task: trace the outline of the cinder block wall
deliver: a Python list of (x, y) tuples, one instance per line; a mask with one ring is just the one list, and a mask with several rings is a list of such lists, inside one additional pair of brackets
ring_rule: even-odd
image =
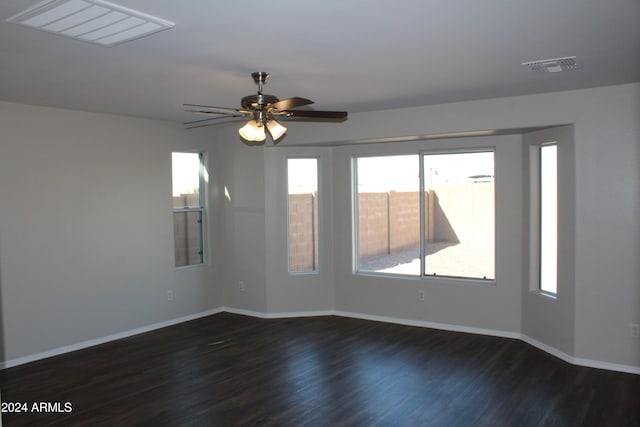
[(289, 271), (298, 272), (315, 271), (318, 265), (318, 206), (316, 193), (308, 194), (289, 194)]
[[(495, 208), (493, 193), (493, 183), (478, 183), (474, 184), (446, 185), (434, 186), (426, 192), (425, 199), (426, 218), (425, 231), (425, 238), (427, 242), (471, 243), (494, 238), (495, 227), (486, 227), (487, 222), (491, 224)], [(359, 193), (359, 239), (360, 257), (365, 258), (394, 253), (404, 249), (418, 247), (420, 243), (420, 213), (419, 192), (391, 192)], [(313, 271), (317, 265), (317, 222), (317, 194), (291, 194), (289, 198), (289, 253), (290, 271)]]

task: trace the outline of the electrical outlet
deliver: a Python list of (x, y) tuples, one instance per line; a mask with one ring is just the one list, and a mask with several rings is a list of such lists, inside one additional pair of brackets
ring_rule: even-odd
[(640, 338), (640, 324), (636, 324), (638, 323), (634, 324), (630, 324), (631, 336), (635, 338)]
[(243, 281), (238, 281), (238, 287), (239, 291), (244, 292), (245, 290), (245, 282)]
[(167, 300), (169, 301), (173, 300), (173, 292), (172, 290), (168, 290), (167, 293)]
[(423, 290), (419, 290), (418, 292), (418, 296), (420, 301), (425, 301), (425, 291)]

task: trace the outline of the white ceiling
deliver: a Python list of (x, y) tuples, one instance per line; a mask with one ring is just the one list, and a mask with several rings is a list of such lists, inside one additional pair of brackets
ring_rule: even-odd
[[(283, 97), (300, 96), (316, 100), (315, 109), (337, 109), (355, 112), (591, 87), (640, 81), (640, 0), (326, 0), (314, 2), (299, 0), (245, 1), (177, 0), (111, 0), (115, 3), (175, 22), (172, 29), (111, 48), (103, 47), (8, 23), (5, 19), (35, 4), (39, 0), (1, 0), (0, 13), (0, 100), (181, 121), (195, 118), (181, 110), (184, 102), (239, 108), (240, 97), (256, 92), (250, 73), (263, 70), (272, 73), (264, 92)], [(520, 64), (524, 61), (577, 55), (578, 70), (559, 73), (536, 74)]]

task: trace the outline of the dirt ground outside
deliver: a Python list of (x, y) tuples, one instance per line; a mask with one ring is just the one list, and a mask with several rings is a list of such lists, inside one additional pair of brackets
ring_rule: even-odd
[[(433, 242), (426, 245), (426, 275), (432, 275), (461, 277), (495, 279), (495, 264), (493, 251), (487, 251), (484, 244), (463, 243)], [(413, 247), (395, 253), (367, 258), (360, 260), (359, 267), (360, 271), (410, 275), (420, 275), (419, 247)]]

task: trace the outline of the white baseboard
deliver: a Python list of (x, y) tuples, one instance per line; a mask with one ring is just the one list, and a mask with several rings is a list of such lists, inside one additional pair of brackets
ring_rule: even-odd
[(600, 369), (636, 374), (640, 374), (640, 367), (636, 366), (626, 365), (576, 357), (568, 354), (562, 351), (548, 345), (526, 335), (522, 334), (520, 339), (525, 342), (537, 348), (574, 365)]
[(525, 342), (529, 344), (566, 362), (572, 364), (576, 364), (573, 356), (572, 356), (562, 351), (537, 340), (521, 333), (520, 339)]
[(451, 331), (493, 336), (506, 338), (519, 339), (539, 349), (571, 364), (586, 367), (636, 374), (640, 374), (640, 367), (587, 359), (572, 356), (526, 335), (517, 332), (479, 328), (434, 322), (382, 316), (337, 310), (306, 311), (298, 312), (282, 312), (268, 313), (231, 307), (220, 307), (209, 310), (127, 331), (54, 349), (44, 352), (10, 360), (0, 363), (0, 369), (4, 369), (82, 349), (143, 333), (223, 312), (231, 313), (266, 319), (327, 316), (331, 315), (390, 323)]
[(231, 307), (223, 307), (223, 311), (231, 313), (266, 319), (304, 317), (331, 316), (330, 315), (397, 324), (460, 332), (474, 333), (477, 334), (520, 339), (520, 334), (507, 331), (493, 330), (455, 325), (432, 322), (382, 316), (336, 310), (309, 311), (297, 312), (283, 312), (267, 313)]
[(222, 311), (230, 313), (243, 315), (265, 319), (289, 318), (306, 317), (313, 317), (335, 315), (335, 311), (331, 310), (313, 311), (291, 312), (276, 312), (268, 313), (230, 307), (223, 307)]
[(131, 330), (118, 333), (57, 348), (43, 352), (5, 361), (0, 363), (0, 369), (4, 369), (43, 359), (102, 344), (112, 341), (167, 327), (215, 314), (222, 312), (222, 308), (216, 308), (170, 320), (149, 325)]
[(408, 319), (382, 316), (351, 312), (340, 311), (336, 311), (332, 314), (339, 316), (390, 323), (429, 328), (443, 330), (493, 336), (520, 339), (520, 334), (515, 332), (469, 327), (460, 325), (448, 324), (426, 321)]
[(338, 316), (357, 318), (361, 319), (415, 326), (452, 331), (509, 338), (519, 339), (543, 351), (561, 359), (573, 365), (636, 374), (640, 374), (640, 367), (581, 358), (572, 356), (564, 352), (521, 333), (507, 331), (486, 329), (424, 321), (381, 316), (358, 313), (339, 311), (333, 313)]
[(270, 313), (259, 312), (228, 307), (224, 307), (222, 311), (266, 319), (278, 318), (324, 316), (331, 315), (390, 323), (450, 331), (517, 339), (521, 340), (545, 352), (574, 365), (615, 371), (636, 374), (640, 374), (640, 367), (574, 357), (564, 352), (521, 333), (517, 332), (479, 328), (450, 324), (392, 317), (383, 316), (337, 310), (302, 312)]
[(269, 319), (282, 318), (288, 318), (311, 317), (316, 317), (336, 315), (333, 310), (323, 310), (321, 311), (295, 312), (281, 312), (267, 313), (265, 317)]

